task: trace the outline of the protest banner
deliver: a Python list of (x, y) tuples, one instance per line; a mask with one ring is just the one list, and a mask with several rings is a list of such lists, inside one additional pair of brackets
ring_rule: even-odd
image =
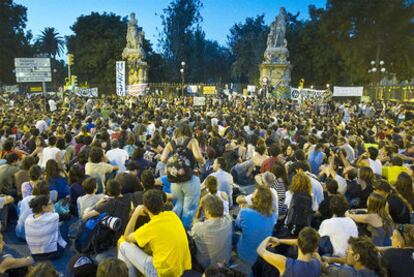
[(206, 95), (215, 95), (216, 93), (216, 86), (204, 86), (203, 89), (203, 94)]
[(361, 97), (363, 94), (363, 87), (344, 87), (334, 86), (333, 98), (334, 97)]
[(204, 106), (205, 104), (205, 97), (193, 97), (193, 106)]
[(126, 96), (127, 93), (125, 85), (126, 76), (125, 75), (126, 68), (125, 61), (117, 61), (116, 64), (116, 92), (118, 96)]
[(76, 96), (83, 97), (98, 97), (98, 88), (90, 88), (86, 89), (80, 88), (75, 88), (74, 93)]

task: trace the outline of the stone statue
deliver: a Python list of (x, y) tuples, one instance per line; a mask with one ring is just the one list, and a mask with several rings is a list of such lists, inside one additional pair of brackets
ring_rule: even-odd
[(288, 63), (287, 59), (289, 55), (287, 47), (286, 33), (287, 15), (286, 11), (282, 6), (279, 13), (276, 17), (274, 22), (270, 26), (270, 31), (267, 40), (267, 46), (266, 50), (264, 54), (265, 62), (270, 63)]
[(142, 31), (138, 32), (137, 21), (135, 17), (135, 13), (131, 13), (130, 18), (128, 22), (127, 36), (126, 37), (127, 44), (123, 52), (122, 57), (127, 60), (132, 62), (141, 61), (145, 58), (145, 54), (143, 48), (143, 44), (144, 32)]
[(147, 82), (147, 70), (148, 66), (145, 60), (145, 53), (143, 49), (144, 37), (144, 32), (138, 30), (137, 20), (135, 16), (135, 13), (131, 13), (128, 23), (127, 29), (126, 42), (126, 46), (123, 50), (122, 54), (122, 58), (127, 61), (127, 89), (129, 94), (136, 93), (143, 93), (141, 90), (141, 85)]
[(267, 39), (267, 45), (264, 54), (264, 60), (260, 67), (260, 81), (265, 77), (269, 80), (271, 85), (277, 87), (288, 87), (291, 79), (291, 66), (288, 60), (289, 55), (289, 51), (287, 47), (286, 32), (287, 21), (288, 21), (286, 9), (281, 7), (278, 14), (270, 25), (269, 33)]

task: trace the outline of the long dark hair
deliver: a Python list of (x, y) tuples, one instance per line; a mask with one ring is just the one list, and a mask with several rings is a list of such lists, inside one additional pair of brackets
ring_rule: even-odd
[(52, 159), (51, 159), (47, 161), (45, 171), (45, 180), (48, 182), (53, 179), (55, 179), (59, 177), (60, 170), (56, 161)]
[(380, 277), (385, 277), (386, 273), (380, 262), (378, 251), (376, 247), (370, 238), (366, 236), (356, 237), (358, 238), (351, 237), (348, 242), (352, 249), (354, 253), (359, 254), (360, 258), (360, 262), (366, 267), (371, 270), (375, 271)]
[(275, 176), (278, 179), (282, 179), (285, 187), (285, 190), (287, 190), (289, 186), (289, 181), (287, 176), (286, 167), (278, 163), (276, 163), (272, 166), (271, 171)]

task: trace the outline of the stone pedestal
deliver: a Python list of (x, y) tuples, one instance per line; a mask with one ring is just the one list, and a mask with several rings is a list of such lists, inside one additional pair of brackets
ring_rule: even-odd
[(128, 61), (127, 64), (127, 77), (128, 75), (127, 81), (128, 85), (132, 85), (141, 84), (147, 83), (148, 77), (148, 66), (146, 62), (139, 61), (135, 62)]
[(260, 84), (265, 76), (266, 77), (267, 77), (269, 81), (269, 85), (274, 86), (282, 86), (286, 87), (290, 85), (291, 77), (290, 73), (291, 71), (291, 65), (288, 63), (279, 64), (275, 63), (263, 63), (259, 66), (260, 72)]

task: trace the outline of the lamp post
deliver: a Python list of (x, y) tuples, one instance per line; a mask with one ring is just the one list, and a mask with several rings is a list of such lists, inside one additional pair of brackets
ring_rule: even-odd
[(383, 60), (379, 60), (379, 58), (378, 57), (376, 61), (372, 60), (370, 63), (371, 67), (368, 71), (368, 73), (373, 75), (374, 76), (374, 80), (376, 84), (376, 96), (375, 94), (376, 99), (380, 98), (379, 92), (379, 88), (381, 79), (381, 74), (385, 73), (386, 72), (385, 63)]
[(180, 74), (181, 72), (181, 96), (184, 96), (184, 86), (185, 78), (184, 80), (185, 66), (186, 64), (183, 60), (181, 63)]
[(263, 77), (262, 80), (263, 88), (261, 94), (261, 101), (265, 96), (267, 99), (268, 93), (268, 85), (269, 79), (267, 77)]

